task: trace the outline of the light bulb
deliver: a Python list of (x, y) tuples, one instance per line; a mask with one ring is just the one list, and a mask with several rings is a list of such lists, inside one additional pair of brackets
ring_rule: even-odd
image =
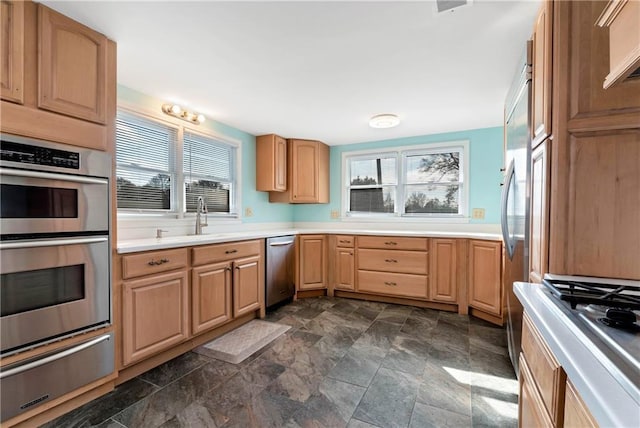
[(180, 114), (182, 110), (180, 106), (175, 104), (170, 107), (170, 109), (171, 113), (175, 115), (179, 115)]
[(198, 114), (196, 118), (196, 120), (199, 124), (204, 123), (206, 119), (204, 115), (202, 114)]

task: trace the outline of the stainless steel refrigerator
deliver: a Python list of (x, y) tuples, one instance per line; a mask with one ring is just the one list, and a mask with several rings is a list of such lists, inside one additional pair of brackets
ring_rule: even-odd
[(507, 313), (507, 333), (510, 358), (517, 377), (519, 373), (518, 362), (521, 347), (522, 307), (513, 292), (513, 281), (528, 281), (529, 267), (529, 219), (531, 136), (531, 98), (532, 94), (531, 73), (532, 44), (529, 40), (525, 53), (518, 64), (518, 68), (505, 102), (505, 152), (504, 156), (506, 173), (504, 177), (501, 202), (501, 226), (506, 253), (505, 262), (505, 286)]

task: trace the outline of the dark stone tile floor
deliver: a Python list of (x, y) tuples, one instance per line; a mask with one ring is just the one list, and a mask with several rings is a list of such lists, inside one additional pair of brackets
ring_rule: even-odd
[(45, 425), (49, 427), (99, 427), (106, 428), (175, 427), (284, 427), (288, 428), (327, 427), (369, 428), (406, 427), (517, 427), (517, 383), (508, 357), (505, 330), (475, 318), (427, 309), (348, 299), (321, 297), (296, 301), (269, 313), (266, 319), (292, 326), (288, 332), (237, 366), (189, 352), (117, 387), (114, 391)]

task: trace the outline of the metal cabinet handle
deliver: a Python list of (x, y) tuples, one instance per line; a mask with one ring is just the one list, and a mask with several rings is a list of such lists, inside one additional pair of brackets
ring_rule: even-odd
[(397, 242), (392, 241), (389, 241), (385, 242), (385, 245), (397, 245)]
[(395, 259), (385, 259), (385, 262), (390, 263), (397, 263), (397, 260)]
[(395, 282), (391, 282), (385, 281), (384, 284), (388, 286), (397, 286), (397, 283)]
[(93, 238), (65, 238), (48, 240), (16, 241), (4, 242), (0, 243), (0, 249), (9, 249), (32, 248), (51, 246), (73, 245), (80, 244), (88, 244), (106, 242), (108, 241), (108, 237), (97, 237)]
[(351, 243), (351, 241), (349, 240), (339, 240), (340, 243)]
[(51, 180), (56, 180), (81, 183), (107, 185), (109, 180), (99, 178), (87, 177), (55, 173), (10, 169), (0, 168), (0, 175), (8, 175), (22, 177)]
[(81, 344), (50, 356), (22, 365), (0, 372), (0, 379), (6, 378), (43, 365), (52, 362), (81, 351), (111, 338), (111, 335), (107, 334)]
[(229, 250), (225, 251), (225, 254), (232, 254), (237, 253), (238, 250), (236, 249), (232, 249), (234, 250)]
[(225, 271), (231, 271), (232, 270), (231, 267), (227, 267), (229, 266), (225, 267)]
[(167, 263), (171, 260), (164, 258), (161, 259), (156, 261), (152, 259), (152, 260), (148, 262), (148, 265), (153, 266), (164, 264), (165, 263)]

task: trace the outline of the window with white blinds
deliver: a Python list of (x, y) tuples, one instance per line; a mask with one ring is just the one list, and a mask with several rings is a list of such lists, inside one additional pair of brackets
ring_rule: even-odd
[(236, 154), (235, 147), (207, 136), (185, 131), (183, 142), (183, 165), (185, 189), (185, 206), (187, 212), (195, 212), (197, 208), (197, 200), (199, 196), (203, 197), (209, 213), (232, 213), (235, 208), (232, 203), (235, 189), (234, 179), (235, 175), (234, 170)]
[(117, 205), (119, 210), (146, 212), (150, 211), (183, 212), (195, 212), (199, 195), (204, 199), (208, 212), (231, 216), (236, 216), (237, 173), (236, 169), (238, 150), (237, 146), (215, 137), (194, 132), (185, 128), (159, 121), (127, 111), (120, 110), (117, 116), (116, 137)]
[(175, 168), (174, 154), (178, 138), (178, 128), (123, 111), (118, 111), (116, 125), (116, 171), (117, 205), (118, 209), (151, 210), (162, 210), (169, 211), (176, 208), (172, 206), (176, 173)]

